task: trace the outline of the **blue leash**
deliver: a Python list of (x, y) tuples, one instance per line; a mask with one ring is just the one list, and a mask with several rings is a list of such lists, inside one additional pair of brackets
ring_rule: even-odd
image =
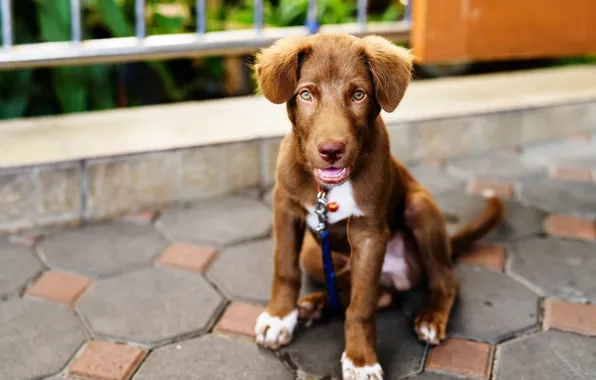
[(317, 214), (319, 222), (317, 228), (321, 242), (322, 250), (322, 258), (329, 303), (333, 312), (338, 314), (341, 313), (341, 306), (337, 290), (336, 281), (336, 274), (333, 267), (332, 256), (331, 254), (329, 233), (327, 227), (327, 216), (328, 208), (325, 190), (319, 190), (317, 197), (317, 202), (315, 212)]

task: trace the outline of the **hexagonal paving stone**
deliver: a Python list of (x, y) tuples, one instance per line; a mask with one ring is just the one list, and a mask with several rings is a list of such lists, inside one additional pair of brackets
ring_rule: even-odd
[(66, 230), (47, 236), (40, 246), (40, 251), (46, 258), (51, 267), (78, 273), (92, 277), (101, 277), (126, 272), (152, 260), (156, 256), (164, 250), (168, 243), (160, 233), (152, 227), (125, 223), (112, 223), (110, 224), (101, 224)]
[(512, 333), (531, 328), (537, 324), (539, 303), (538, 296), (514, 280), (503, 274), (483, 268), (461, 264), (456, 267), (456, 273), (460, 282), (460, 294), (455, 304), (448, 328), (448, 335), (475, 340), (481, 340), (491, 342), (497, 342), (509, 337)]
[[(344, 324), (340, 319), (335, 318), (326, 323), (318, 323), (309, 328), (301, 328), (297, 331), (294, 341), (288, 346), (282, 349), (283, 355), (288, 355), (292, 362), (297, 365), (299, 370), (309, 375), (321, 378), (326, 378), (341, 379), (341, 368), (340, 359), (345, 347)], [(387, 379), (398, 379), (415, 373), (421, 370), (423, 356), (425, 351), (425, 346), (417, 340), (413, 330), (413, 322), (403, 314), (395, 310), (385, 310), (377, 313), (377, 353)]]
[(0, 380), (17, 380), (37, 378), (54, 374), (60, 372), (86, 339), (82, 324), (72, 312), (64, 306), (47, 302), (22, 299), (16, 299), (0, 304), (0, 364)]
[[(528, 207), (524, 206), (513, 200), (503, 200), (505, 205), (505, 219), (501, 226), (486, 236), (483, 240), (492, 242), (512, 240), (539, 234), (542, 230), (542, 225), (543, 221), (546, 216), (544, 212)], [(478, 218), (486, 207), (486, 199), (480, 196), (475, 196), (458, 193), (446, 194), (435, 199), (439, 207), (444, 214), (449, 234), (453, 234), (461, 228)]]
[(153, 268), (142, 270), (125, 275), (96, 281), (78, 301), (77, 306), (93, 332), (99, 336), (115, 338), (151, 345), (161, 344), (181, 335), (206, 331), (223, 306), (223, 299), (200, 275), (188, 271), (169, 268)]
[(561, 140), (545, 143), (541, 143), (526, 147), (522, 155), (523, 158), (535, 162), (544, 164), (578, 168), (596, 168), (596, 145), (594, 142), (570, 140)]
[(534, 238), (516, 243), (510, 250), (509, 270), (540, 289), (544, 293), (551, 296), (582, 301), (588, 299), (596, 303), (596, 281), (594, 281), (594, 273), (596, 273), (596, 244), (581, 241), (553, 238)]
[(273, 240), (267, 239), (243, 244), (225, 249), (219, 253), (208, 272), (208, 276), (219, 286), (222, 291), (231, 298), (251, 302), (258, 302), (262, 303), (267, 302), (270, 296), (270, 292), (273, 272)]
[[(553, 166), (569, 168), (596, 169), (596, 155), (592, 153), (588, 154), (575, 153), (567, 156), (561, 157), (555, 157), (549, 161), (553, 162)], [(592, 149), (596, 149), (593, 145)]]
[(488, 154), (476, 155), (453, 160), (447, 164), (447, 172), (463, 178), (507, 179), (513, 179), (546, 171), (546, 165), (529, 160), (525, 160), (519, 155), (512, 153), (498, 151), (500, 152), (492, 152)]
[(457, 190), (463, 191), (465, 188), (465, 183), (463, 180), (450, 175), (443, 170), (431, 166), (423, 165), (420, 165), (410, 168), (410, 171), (417, 181), (423, 185), (434, 197), (442, 194), (451, 192)]
[(272, 217), (272, 210), (258, 201), (239, 197), (228, 198), (198, 203), (186, 208), (173, 208), (164, 212), (161, 218), (161, 223), (164, 229), (174, 240), (222, 246), (249, 239), (267, 235), (271, 229)]
[(551, 180), (545, 177), (531, 177), (522, 181), (518, 191), (518, 197), (523, 203), (551, 213), (557, 213), (592, 218), (596, 218), (596, 183), (577, 182), (571, 181)]
[(43, 265), (34, 255), (28, 247), (22, 245), (10, 243), (7, 238), (0, 238), (0, 299), (18, 290), (30, 279), (43, 270)]
[(259, 348), (256, 344), (244, 339), (230, 339), (213, 335), (209, 335), (202, 337), (182, 342), (155, 350), (148, 357), (135, 376), (135, 380), (163, 380), (167, 379), (186, 380), (217, 380), (240, 379), (285, 380), (295, 379), (293, 373), (269, 352)]
[(495, 380), (525, 379), (532, 380), (589, 380), (596, 378), (596, 339), (553, 331), (547, 331), (539, 334), (521, 338), (504, 344), (499, 347)]

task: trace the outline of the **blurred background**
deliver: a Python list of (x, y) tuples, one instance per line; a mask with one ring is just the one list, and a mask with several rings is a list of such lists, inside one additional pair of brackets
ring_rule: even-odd
[[(3, 1), (3, 19), (12, 23), (3, 27), (4, 42), (16, 45), (75, 40), (83, 40), (83, 45), (51, 45), (42, 49), (33, 60), (25, 54), (18, 58), (6, 50), (0, 53), (0, 115), (2, 119), (56, 114), (246, 95), (253, 93), (255, 86), (249, 66), (252, 51), (238, 53), (238, 49), (226, 48), (209, 51), (202, 48), (197, 49), (195, 58), (191, 49), (172, 54), (168, 60), (145, 60), (137, 55), (135, 62), (118, 62), (118, 54), (103, 48), (83, 65), (74, 66), (65, 58), (79, 55), (79, 49), (93, 50), (84, 40), (165, 35), (178, 35), (208, 32), (248, 30), (253, 28), (292, 27), (305, 25), (309, 10), (309, 0), (142, 0), (20, 0), (13, 2), (11, 12), (7, 1)], [(551, 3), (561, 8), (563, 3), (555, 1), (503, 2), (474, 1), (476, 20), (468, 12), (464, 19), (458, 17), (467, 1), (418, 1), (418, 19), (411, 23), (411, 4), (406, 0), (318, 0), (315, 18), (320, 25), (386, 22), (401, 26), (402, 32), (393, 39), (426, 55), (426, 62), (417, 65), (415, 79), (596, 62), (586, 47), (577, 46), (579, 36), (564, 28), (573, 21), (557, 14)], [(463, 30), (470, 36), (482, 36), (485, 45), (483, 54), (464, 52), (446, 54), (436, 63), (436, 43), (456, 46), (466, 40)], [(525, 38), (525, 44), (550, 44), (550, 48), (540, 51), (514, 49), (511, 41)], [(546, 25), (549, 31), (546, 36), (516, 20), (526, 20), (526, 13), (533, 14), (533, 22)], [(267, 45), (271, 40), (250, 35), (254, 48)], [(117, 57), (104, 64), (98, 57), (106, 53)], [(52, 67), (38, 59), (54, 56)], [(486, 33), (501, 36), (493, 41), (486, 40)], [(562, 50), (557, 46), (559, 40), (567, 42), (567, 48)], [(484, 33), (474, 29), (474, 23), (484, 25)], [(553, 17), (559, 20), (557, 25), (551, 25)], [(436, 33), (445, 35), (437, 41)]]

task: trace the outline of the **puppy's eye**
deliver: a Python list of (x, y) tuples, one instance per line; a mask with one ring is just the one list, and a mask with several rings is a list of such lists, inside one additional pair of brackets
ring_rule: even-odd
[(364, 99), (365, 95), (364, 91), (360, 90), (356, 90), (353, 94), (352, 96), (352, 100), (356, 101), (360, 101)]
[(312, 100), (312, 96), (310, 92), (308, 90), (304, 90), (299, 93), (300, 98), (305, 101), (310, 101)]

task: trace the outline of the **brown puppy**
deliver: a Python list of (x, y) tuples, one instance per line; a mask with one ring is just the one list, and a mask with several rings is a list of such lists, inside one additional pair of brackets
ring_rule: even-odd
[(326, 292), (313, 293), (298, 301), (301, 274), (299, 262), (314, 277), (324, 281), (321, 259), (321, 250), (315, 230), (317, 220), (314, 211), (318, 185), (328, 189), (328, 200), (339, 205), (338, 211), (327, 214), (334, 260), (338, 276), (338, 288), (346, 311), (345, 328), (346, 343), (342, 363), (344, 379), (382, 379), (383, 375), (375, 350), (375, 313), (378, 306), (387, 305), (390, 292), (406, 290), (425, 279), (431, 292), (428, 304), (416, 320), (415, 329), (420, 339), (436, 345), (444, 338), (449, 315), (458, 290), (458, 282), (452, 270), (452, 252), (463, 250), (497, 224), (502, 217), (503, 206), (499, 198), (489, 197), (487, 210), (476, 222), (451, 238), (447, 236), (444, 220), (428, 191), (418, 183), (406, 169), (391, 157), (387, 131), (379, 111), (393, 112), (403, 97), (411, 77), (412, 58), (407, 51), (376, 35), (359, 39), (350, 35), (319, 35), (284, 39), (257, 55), (255, 68), (261, 93), (275, 104), (287, 103), (287, 112), (293, 128), (283, 141), (277, 163), (276, 183), (273, 195), (275, 270), (271, 297), (267, 309), (258, 319), (256, 327), (257, 342), (269, 348), (275, 348), (289, 343), (300, 316), (306, 319), (317, 318), (326, 302)]

